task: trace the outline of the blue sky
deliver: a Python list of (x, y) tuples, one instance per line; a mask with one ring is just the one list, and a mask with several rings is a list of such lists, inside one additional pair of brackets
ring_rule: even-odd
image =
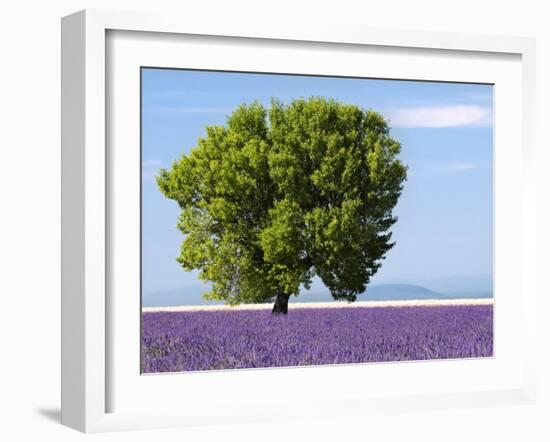
[[(179, 211), (177, 204), (161, 195), (156, 186), (154, 176), (161, 167), (168, 168), (174, 160), (194, 147), (207, 125), (224, 124), (227, 116), (237, 105), (257, 100), (268, 105), (272, 96), (286, 102), (298, 97), (325, 96), (378, 111), (390, 120), (393, 134), (402, 144), (401, 158), (409, 167), (408, 180), (394, 213), (400, 217), (393, 229), (396, 246), (392, 249), (372, 282), (414, 282), (463, 275), (491, 275), (493, 242), (493, 130), (492, 126), (493, 88), (488, 85), (256, 74), (154, 69), (142, 69), (142, 285), (144, 294), (198, 284), (197, 272), (184, 272), (176, 261), (183, 235), (175, 228)], [(314, 287), (323, 287), (317, 280)]]

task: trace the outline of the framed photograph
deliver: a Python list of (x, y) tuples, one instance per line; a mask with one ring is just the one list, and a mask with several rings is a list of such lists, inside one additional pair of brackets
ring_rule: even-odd
[(345, 28), (272, 28), (233, 23), (218, 27), (204, 22), (107, 11), (83, 11), (62, 19), (62, 43), (62, 423), (84, 432), (305, 418), (342, 414), (364, 415), (376, 410), (394, 411), (533, 403), (535, 394), (535, 185), (533, 172), (534, 43), (531, 39)]

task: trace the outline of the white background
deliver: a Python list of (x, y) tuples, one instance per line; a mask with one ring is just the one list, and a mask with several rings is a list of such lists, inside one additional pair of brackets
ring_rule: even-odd
[[(539, 321), (540, 341), (540, 397), (538, 406), (509, 407), (469, 410), (407, 413), (334, 420), (243, 425), (179, 430), (164, 430), (85, 436), (59, 425), (60, 291), (60, 17), (83, 8), (112, 8), (130, 10), (149, 10), (206, 15), (218, 21), (244, 15), (255, 21), (289, 21), (314, 20), (320, 25), (331, 22), (379, 27), (536, 36), (538, 40), (538, 88), (539, 166), (540, 192), (548, 194), (550, 187), (545, 165), (550, 159), (548, 144), (544, 138), (544, 130), (550, 121), (550, 113), (546, 104), (550, 96), (550, 86), (542, 80), (550, 78), (550, 14), (543, 10), (544, 2), (528, 1), (517, 2), (465, 0), (458, 2), (390, 0), (384, 2), (350, 1), (311, 2), (283, 1), (272, 2), (218, 1), (183, 2), (127, 0), (22, 1), (3, 6), (0, 15), (0, 43), (2, 66), (0, 70), (0, 190), (1, 194), (0, 239), (0, 292), (3, 298), (0, 323), (0, 436), (5, 440), (81, 440), (88, 436), (98, 440), (223, 440), (331, 440), (335, 439), (408, 440), (549, 440), (550, 390), (550, 344), (550, 321)], [(545, 269), (548, 258), (549, 197), (539, 197), (539, 310), (541, 320), (550, 309), (550, 292)]]

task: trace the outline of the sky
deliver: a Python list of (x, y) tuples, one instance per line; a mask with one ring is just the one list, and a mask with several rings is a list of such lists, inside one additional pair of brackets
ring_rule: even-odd
[[(391, 134), (402, 143), (401, 160), (408, 165), (408, 178), (394, 213), (399, 219), (392, 229), (396, 245), (389, 251), (383, 265), (370, 283), (414, 282), (467, 275), (493, 275), (493, 87), (489, 85), (327, 77), (197, 71), (142, 68), (142, 293), (146, 294), (200, 284), (197, 271), (185, 272), (176, 261), (183, 236), (176, 228), (179, 211), (177, 203), (164, 197), (156, 187), (155, 176), (161, 168), (169, 168), (173, 161), (196, 146), (198, 138), (205, 134), (205, 125), (224, 125), (227, 117), (237, 105), (257, 100), (268, 106), (272, 97), (288, 102), (296, 98), (318, 96), (332, 98), (379, 112), (390, 121)], [(317, 279), (313, 286), (319, 289), (323, 284)]]

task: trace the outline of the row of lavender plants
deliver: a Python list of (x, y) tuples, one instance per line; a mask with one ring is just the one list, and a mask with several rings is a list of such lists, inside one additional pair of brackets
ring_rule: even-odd
[(265, 310), (229, 311), (150, 312), (142, 314), (142, 373), (186, 371), (335, 364), (457, 358), (490, 357), (493, 353), (493, 308), (488, 305), (465, 306), (348, 308), (292, 308), (287, 316), (274, 316)]

